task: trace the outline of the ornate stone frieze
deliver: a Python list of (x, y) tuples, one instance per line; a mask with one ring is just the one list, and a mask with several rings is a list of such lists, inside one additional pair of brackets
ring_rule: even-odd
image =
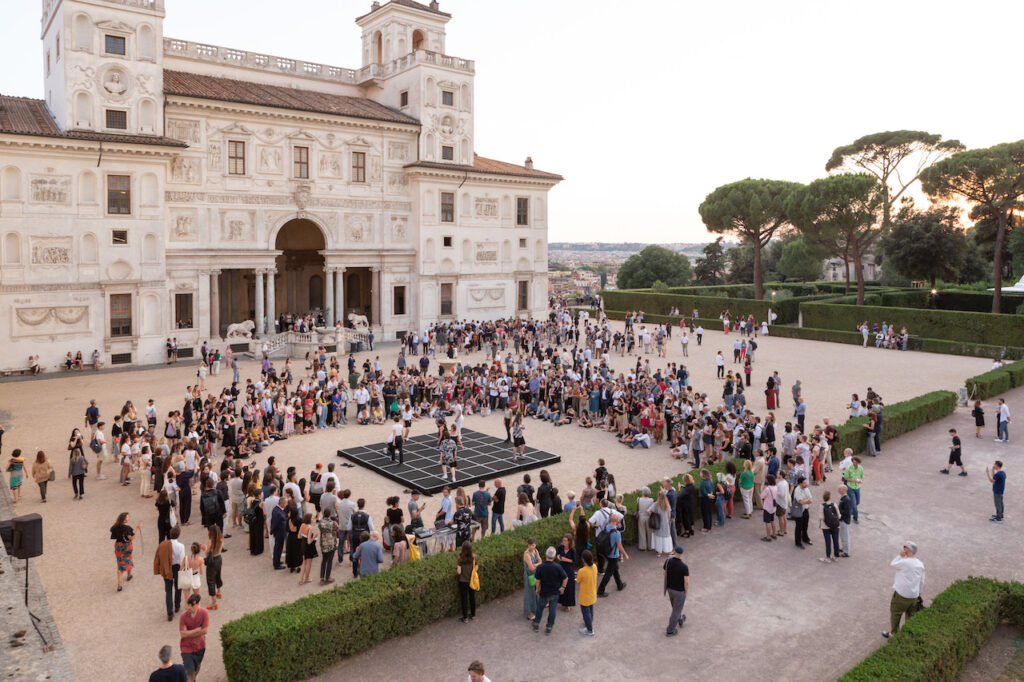
[(69, 205), (71, 197), (71, 176), (45, 175), (47, 176), (33, 176), (30, 180), (30, 201), (38, 203)]
[(72, 237), (30, 237), (31, 262), (33, 265), (52, 266), (67, 266), (72, 264)]
[(167, 137), (193, 143), (199, 143), (201, 139), (200, 122), (196, 120), (180, 119), (172, 119), (167, 119), (166, 130)]
[(30, 306), (13, 308), (14, 318), (12, 326), (13, 336), (30, 336), (84, 332), (89, 330), (89, 305), (77, 305), (75, 306)]

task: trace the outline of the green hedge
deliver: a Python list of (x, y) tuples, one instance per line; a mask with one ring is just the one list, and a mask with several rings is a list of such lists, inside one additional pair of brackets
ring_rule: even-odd
[[(421, 561), (404, 564), (292, 602), (245, 615), (224, 625), (220, 632), (223, 649), (223, 659), (229, 680), (285, 681), (306, 678), (320, 673), (343, 658), (362, 652), (387, 639), (411, 634), (436, 621), (457, 614), (459, 598), (455, 575), (456, 553), (444, 553), (425, 557)], [(569, 528), (565, 515), (558, 515), (497, 535), (490, 535), (474, 543), (482, 586), (476, 598), (484, 602), (523, 589), (522, 558), (528, 537), (534, 537), (541, 551), (558, 543)]]
[(745, 317), (752, 314), (758, 322), (767, 319), (767, 313), (771, 305), (769, 301), (709, 296), (699, 296), (664, 293), (655, 293), (645, 290), (608, 290), (600, 292), (606, 308), (614, 310), (642, 310), (646, 313), (667, 315), (672, 306), (679, 307), (680, 311), (688, 315), (696, 308), (704, 313), (705, 318), (709, 315), (717, 317), (723, 310), (728, 309), (732, 315), (741, 315)]
[(926, 338), (973, 343), (983, 340), (992, 341), (1010, 346), (1024, 347), (1024, 326), (1018, 316), (983, 313), (875, 306), (850, 306), (827, 302), (813, 301), (800, 304), (804, 327), (846, 331), (856, 331), (860, 322), (879, 323), (883, 320), (898, 328), (906, 326), (911, 334)]
[[(908, 344), (908, 350), (977, 357), (1000, 358), (1015, 360), (1024, 358), (1024, 348), (991, 345), (987, 344), (924, 338), (912, 336)], [(787, 338), (796, 338), (858, 345), (862, 345), (863, 339), (860, 332), (825, 329), (815, 329), (807, 327), (771, 326), (770, 331), (771, 335)], [(869, 346), (873, 347), (874, 339), (873, 334), (869, 340)]]
[(1007, 392), (1012, 388), (1024, 385), (1024, 361), (1018, 361), (967, 379), (966, 383), (969, 400), (981, 400)]
[(1005, 618), (1018, 627), (1024, 626), (1024, 585), (1018, 582), (1006, 583), (991, 579), (970, 577), (956, 582), (935, 597), (930, 606), (909, 619), (904, 627), (883, 645), (840, 678), (842, 682), (858, 682), (880, 680), (920, 681), (924, 682), (956, 680), (967, 661), (977, 655), (1001, 619)]
[[(870, 292), (864, 301), (868, 305), (879, 305), (887, 307), (897, 307), (985, 313), (991, 313), (992, 294), (987, 292), (977, 292), (953, 290), (942, 290), (933, 295), (930, 289), (918, 288), (894, 288), (877, 292)], [(1023, 296), (1003, 293), (1002, 314), (1012, 315), (1024, 300)], [(830, 300), (829, 303), (856, 304), (856, 297), (845, 296), (840, 299)]]
[[(882, 436), (884, 442), (914, 430), (923, 425), (950, 416), (956, 409), (957, 395), (950, 391), (935, 391), (912, 399), (887, 405), (883, 408), (883, 421)], [(848, 447), (856, 454), (866, 450), (866, 433), (863, 426), (868, 421), (867, 417), (849, 418), (843, 425), (837, 427), (838, 435), (832, 450), (833, 460), (841, 460), (844, 449)]]

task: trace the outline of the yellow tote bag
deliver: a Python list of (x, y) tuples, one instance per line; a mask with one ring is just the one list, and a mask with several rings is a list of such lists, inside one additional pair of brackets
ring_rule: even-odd
[(480, 591), (480, 582), (476, 562), (474, 562), (473, 570), (469, 584), (470, 588), (475, 591)]

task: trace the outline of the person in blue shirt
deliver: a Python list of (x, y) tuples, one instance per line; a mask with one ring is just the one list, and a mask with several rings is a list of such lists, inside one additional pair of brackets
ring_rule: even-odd
[(608, 597), (605, 589), (609, 581), (614, 578), (618, 591), (625, 589), (626, 585), (619, 575), (619, 568), (620, 560), (628, 560), (629, 556), (622, 544), (622, 540), (618, 525), (622, 519), (621, 513), (612, 510), (609, 517), (609, 521), (605, 526), (605, 530), (610, 533), (611, 549), (608, 556), (603, 579), (598, 588), (598, 597)]
[(481, 537), (485, 536), (487, 531), (488, 517), (488, 511), (492, 500), (492, 496), (486, 489), (486, 483), (482, 479), (478, 484), (478, 490), (472, 494), (473, 512), (474, 520), (480, 524), (481, 533)]
[(996, 513), (990, 519), (991, 522), (1001, 523), (1003, 519), (1003, 510), (1004, 512), (1003, 497), (1005, 488), (1006, 474), (1002, 471), (1003, 465), (1002, 461), (996, 460), (991, 470), (986, 467), (986, 473), (990, 482), (991, 482)]

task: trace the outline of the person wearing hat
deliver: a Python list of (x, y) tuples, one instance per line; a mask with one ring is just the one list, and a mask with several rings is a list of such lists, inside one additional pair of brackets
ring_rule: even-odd
[(670, 619), (666, 631), (666, 636), (675, 636), (678, 631), (678, 627), (684, 625), (686, 618), (682, 613), (689, 586), (689, 568), (682, 560), (684, 550), (682, 546), (676, 545), (671, 556), (666, 561), (663, 568), (664, 578), (664, 593), (668, 595), (672, 609)]
[(897, 572), (893, 586), (893, 592), (890, 604), (891, 630), (883, 632), (882, 636), (887, 639), (893, 634), (899, 631), (901, 620), (905, 614), (908, 619), (918, 608), (918, 602), (925, 580), (925, 569), (923, 564), (916, 556), (918, 549), (916, 543), (907, 540), (903, 545), (897, 557), (892, 560), (890, 565), (897, 568)]

